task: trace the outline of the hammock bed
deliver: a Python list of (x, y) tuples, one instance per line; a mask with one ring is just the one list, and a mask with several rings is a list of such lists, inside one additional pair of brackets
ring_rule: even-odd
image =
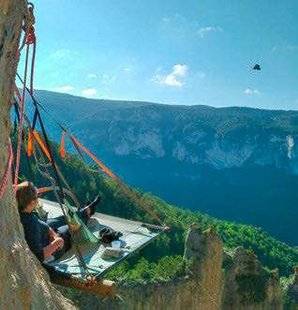
[[(88, 226), (89, 230), (97, 237), (100, 231), (105, 227), (110, 228), (123, 234), (119, 239), (121, 243), (121, 250), (122, 254), (118, 257), (110, 257), (106, 258), (103, 253), (107, 250), (107, 245), (100, 242), (86, 245), (80, 247), (81, 254), (89, 274), (98, 279), (102, 278), (110, 269), (118, 265), (123, 260), (127, 258), (158, 237), (159, 234), (163, 231), (163, 227), (147, 224), (140, 222), (128, 220), (100, 213), (95, 213), (89, 221)], [(85, 269), (80, 265), (78, 257), (76, 254), (75, 249), (72, 248), (59, 259), (44, 264), (60, 274), (80, 280), (86, 276)], [(51, 218), (57, 217), (63, 215), (60, 207), (58, 203), (43, 199), (39, 199), (44, 210), (48, 213), (48, 217)]]

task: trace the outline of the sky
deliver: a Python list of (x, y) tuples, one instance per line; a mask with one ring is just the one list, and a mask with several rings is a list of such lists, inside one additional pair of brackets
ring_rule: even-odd
[[(298, 109), (298, 0), (273, 1), (269, 0), (106, 0), (35, 0), (36, 30), (38, 38), (35, 80), (35, 88), (67, 93), (92, 98), (147, 101), (171, 104), (226, 106), (245, 106), (274, 109)], [(262, 71), (252, 71), (255, 62), (261, 65)], [(19, 72), (23, 72), (23, 60), (19, 66)]]

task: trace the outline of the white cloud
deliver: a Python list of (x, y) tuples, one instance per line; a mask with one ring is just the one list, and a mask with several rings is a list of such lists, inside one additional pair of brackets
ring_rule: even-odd
[(96, 79), (98, 77), (97, 74), (91, 73), (90, 73), (86, 76), (90, 79)]
[(57, 50), (50, 55), (50, 59), (51, 58), (55, 60), (61, 60), (68, 59), (66, 60), (73, 59), (77, 54), (77, 53), (72, 51), (68, 49), (63, 49), (65, 48)]
[(159, 84), (174, 87), (182, 87), (184, 83), (184, 78), (186, 77), (188, 70), (188, 66), (184, 64), (177, 64), (172, 67), (172, 71), (170, 73), (165, 75), (158, 74), (157, 73), (153, 79), (153, 81)]
[(244, 90), (244, 94), (249, 95), (259, 95), (260, 93), (260, 91), (256, 89), (254, 89), (248, 88)]
[(61, 85), (63, 86), (58, 86), (53, 89), (58, 92), (67, 93), (72, 92), (75, 88), (73, 86), (69, 85)]
[(130, 67), (124, 67), (123, 70), (125, 72), (131, 72), (132, 70), (132, 68)]
[(202, 38), (204, 38), (208, 33), (215, 32), (223, 32), (223, 29), (221, 27), (217, 26), (209, 26), (205, 27), (201, 27), (198, 31), (198, 35)]
[(94, 88), (85, 88), (87, 89), (83, 89), (81, 92), (82, 95), (86, 97), (93, 97), (97, 94), (97, 90)]
[(184, 77), (186, 74), (188, 69), (187, 65), (181, 64), (177, 64), (173, 66), (173, 70), (172, 74), (178, 76)]
[(288, 44), (290, 45), (286, 45), (285, 48), (287, 51), (297, 51), (298, 49), (298, 45)]
[(271, 50), (272, 53), (279, 52), (296, 52), (298, 49), (298, 45), (292, 44), (284, 44), (286, 45), (278, 46), (273, 46)]

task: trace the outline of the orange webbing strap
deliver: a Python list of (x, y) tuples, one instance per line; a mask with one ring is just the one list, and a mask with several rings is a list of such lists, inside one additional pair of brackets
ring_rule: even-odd
[(147, 202), (143, 201), (142, 202), (142, 198), (138, 197), (138, 195), (125, 184), (123, 183), (119, 177), (118, 177), (108, 168), (88, 149), (77, 140), (74, 136), (69, 134), (70, 138), (76, 147), (79, 148), (87, 154), (100, 168), (104, 173), (114, 179), (122, 190), (124, 194), (137, 204), (136, 205), (140, 207), (148, 213), (149, 213), (152, 218), (153, 218), (163, 226), (164, 226), (161, 220), (157, 214), (155, 212), (152, 205), (149, 206)]
[(59, 153), (61, 157), (61, 158), (65, 159), (66, 155), (65, 146), (65, 131), (62, 132), (60, 147), (59, 149)]
[(29, 130), (28, 134), (27, 149), (27, 153), (28, 157), (30, 157), (33, 155), (34, 147), (34, 143), (33, 145), (34, 141), (33, 134), (31, 130)]
[(6, 167), (2, 178), (0, 184), (0, 199), (2, 198), (4, 194), (8, 184), (9, 176), (10, 176), (13, 159), (13, 154), (11, 142), (9, 140), (8, 151), (8, 159)]
[(88, 149), (83, 145), (72, 135), (70, 135), (70, 138), (74, 144), (88, 155), (100, 168), (104, 173), (112, 178), (117, 180), (118, 178), (109, 168), (104, 165), (102, 161), (101, 161)]
[(42, 139), (37, 131), (29, 129), (28, 139), (27, 150), (27, 154), (29, 158), (33, 153), (34, 145), (34, 141), (36, 141), (40, 147), (40, 148), (49, 161), (52, 162), (52, 160), (48, 149), (46, 145)]
[[(48, 149), (46, 145), (42, 139), (37, 131), (31, 129), (33, 128), (29, 127), (28, 135), (27, 148), (27, 153), (28, 157), (31, 157), (34, 151), (34, 141), (36, 140), (44, 154), (49, 160), (51, 163), (51, 157)], [(16, 95), (18, 99), (20, 99), (20, 95), (18, 89), (16, 89)], [(18, 105), (20, 109), (20, 101)]]

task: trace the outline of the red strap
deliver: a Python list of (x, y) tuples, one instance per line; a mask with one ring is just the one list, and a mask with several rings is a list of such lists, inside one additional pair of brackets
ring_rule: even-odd
[(17, 87), (15, 87), (15, 90), (19, 99), (21, 99), (19, 105), (20, 113), (20, 118), (18, 130), (18, 140), (16, 156), (15, 168), (14, 185), (16, 186), (18, 183), (18, 178), (20, 165), (21, 153), (22, 138), (23, 130), (24, 115), (25, 101), (26, 88), (27, 74), (28, 67), (29, 51), (29, 45), (27, 45), (25, 61), (24, 78), (24, 84), (22, 94), (22, 96), (20, 95)]
[(31, 130), (29, 130), (28, 135), (27, 151), (28, 158), (29, 157), (31, 157), (33, 153), (34, 147), (34, 143), (33, 145), (34, 139), (32, 138), (34, 138), (32, 133)]
[[(26, 28), (26, 32), (25, 43), (27, 45), (26, 50), (25, 62), (24, 75), (24, 83), (22, 92), (21, 96), (16, 86), (16, 92), (20, 102), (19, 105), (20, 114), (20, 118), (18, 130), (18, 139), (17, 146), (15, 168), (14, 183), (15, 187), (18, 183), (18, 178), (20, 166), (21, 152), (22, 141), (23, 127), (24, 117), (25, 103), (25, 99), (27, 79), (29, 56), (30, 49), (29, 46), (33, 43), (33, 50), (31, 66), (30, 91), (32, 95), (33, 91), (33, 84), (34, 66), (35, 58), (36, 40), (34, 24), (35, 24), (35, 19), (33, 11), (35, 7), (30, 3), (28, 3), (28, 24)], [(22, 49), (23, 45), (21, 48)]]
[(8, 151), (8, 160), (4, 174), (0, 183), (0, 199), (2, 198), (6, 190), (8, 183), (9, 177), (11, 173), (11, 169), (13, 160), (13, 154), (11, 142), (9, 140)]
[(60, 146), (59, 151), (61, 158), (65, 159), (66, 155), (65, 146), (65, 131), (62, 132), (62, 133)]
[[(139, 198), (137, 194), (130, 190), (130, 188), (123, 183), (109, 168), (105, 166), (103, 162), (98, 159), (91, 151), (82, 144), (72, 135), (67, 132), (64, 131), (62, 132), (67, 134), (78, 151), (82, 150), (85, 153), (94, 161), (105, 174), (114, 179), (117, 183), (122, 189), (124, 193), (134, 201), (154, 218), (160, 223), (162, 224), (162, 221), (152, 208), (152, 206), (148, 205), (147, 204), (143, 202), (141, 198)], [(46, 192), (46, 189), (41, 188), (43, 189), (40, 189), (40, 193)]]
[(29, 3), (28, 6), (28, 12), (26, 30), (26, 35), (25, 44), (30, 45), (30, 44), (34, 44), (36, 41), (35, 30), (34, 26), (35, 22), (34, 9), (34, 7), (32, 3)]
[[(19, 102), (20, 102), (21, 102), (22, 99), (18, 88), (16, 85), (16, 83), (14, 87), (15, 87), (15, 94)], [(18, 107), (19, 105), (19, 104), (18, 102)]]
[(19, 104), (20, 112), (20, 119), (18, 129), (18, 138), (16, 154), (15, 173), (14, 181), (14, 185), (17, 185), (18, 183), (18, 178), (20, 165), (21, 153), (22, 140), (23, 130), (24, 114), (25, 96), (26, 95), (23, 95)]
[(26, 36), (26, 41), (24, 42), (28, 45), (34, 44), (36, 41), (36, 39), (35, 30), (33, 26), (31, 26)]
[(118, 177), (107, 167), (88, 149), (77, 140), (74, 136), (70, 135), (70, 137), (73, 143), (88, 155), (100, 168), (104, 173), (114, 179), (118, 179)]
[(33, 137), (39, 145), (41, 149), (44, 154), (48, 159), (51, 163), (52, 161), (49, 150), (48, 149), (46, 145), (42, 139), (39, 134), (35, 129), (33, 132), (32, 130)]

